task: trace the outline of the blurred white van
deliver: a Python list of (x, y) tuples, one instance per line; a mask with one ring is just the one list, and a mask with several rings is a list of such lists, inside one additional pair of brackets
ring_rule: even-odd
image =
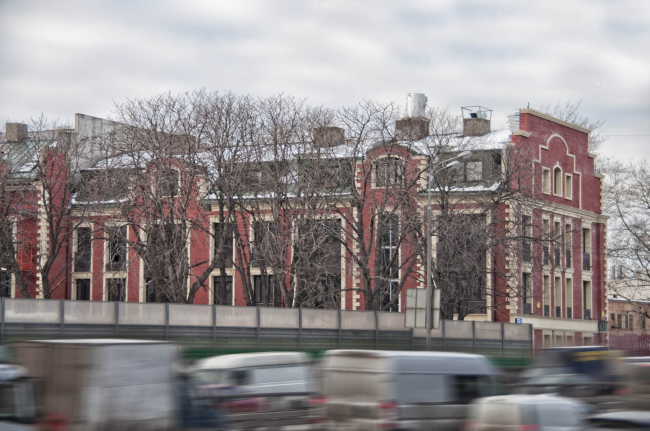
[(327, 425), (329, 429), (361, 430), (365, 431), (394, 429), (405, 430), (458, 430), (465, 417), (468, 403), (477, 398), (498, 394), (497, 372), (483, 356), (458, 353), (393, 351), (335, 350), (326, 352), (322, 364), (322, 392), (327, 404)]
[(263, 394), (306, 393), (312, 391), (311, 362), (308, 356), (301, 352), (271, 352), (267, 353), (232, 354), (207, 358), (196, 362), (192, 373), (197, 383), (204, 385), (230, 387), (236, 387), (248, 394)]

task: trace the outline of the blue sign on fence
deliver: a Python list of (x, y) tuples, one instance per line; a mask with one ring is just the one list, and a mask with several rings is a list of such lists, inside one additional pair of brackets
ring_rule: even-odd
[(522, 324), (522, 318), (515, 318), (515, 324)]

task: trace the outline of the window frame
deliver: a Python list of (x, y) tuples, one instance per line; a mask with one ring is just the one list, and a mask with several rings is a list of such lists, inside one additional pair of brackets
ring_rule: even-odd
[(212, 305), (235, 306), (235, 291), (234, 286), (235, 275), (226, 274), (226, 289), (230, 282), (230, 295), (227, 294), (226, 297), (226, 302), (229, 296), (230, 296), (230, 304), (216, 304), (216, 297), (215, 293), (218, 280), (220, 283), (220, 275), (214, 275), (214, 273), (210, 277), (211, 289)]
[[(73, 245), (73, 273), (91, 273), (93, 268), (93, 254), (94, 242), (92, 226), (88, 224), (82, 224), (76, 227), (74, 232)], [(89, 243), (88, 270), (84, 271), (78, 270), (77, 265), (77, 256), (79, 252), (79, 229), (89, 229)]]
[[(128, 256), (129, 250), (128, 243), (129, 227), (127, 223), (115, 222), (117, 223), (108, 223), (103, 227), (104, 247), (103, 271), (106, 273), (123, 273), (128, 272)], [(113, 267), (108, 268), (111, 263), (111, 234), (107, 235), (108, 231), (116, 229), (124, 229), (124, 256), (123, 263), (124, 267), (120, 269), (113, 269)]]
[[(562, 291), (562, 277), (555, 274), (554, 279), (553, 291), (554, 304), (554, 308), (553, 313), (554, 317), (562, 318), (562, 296), (563, 298)], [(559, 307), (560, 313), (558, 314), (557, 312)]]
[(128, 302), (128, 277), (124, 275), (114, 274), (110, 275), (104, 275), (103, 292), (103, 300), (108, 303), (109, 299), (109, 280), (119, 279), (124, 280), (124, 299), (119, 301), (111, 301), (114, 302)]
[[(158, 197), (176, 198), (180, 196), (181, 184), (181, 173), (179, 169), (174, 167), (165, 167), (157, 167), (152, 173), (153, 185), (154, 194)], [(162, 178), (160, 176), (163, 174), (168, 174), (174, 172), (176, 177), (173, 181), (169, 181), (169, 179), (165, 177), (165, 187), (168, 187), (174, 183), (175, 186), (173, 190), (163, 190), (161, 183)]]
[(569, 319), (568, 312), (569, 307), (572, 310), (570, 319), (575, 319), (575, 311), (573, 297), (574, 292), (573, 279), (572, 277), (565, 277), (565, 317)]
[(565, 199), (569, 200), (573, 200), (573, 180), (572, 182), (573, 177), (571, 173), (566, 173), (564, 177), (564, 195)]
[(541, 183), (542, 193), (545, 194), (550, 195), (552, 190), (551, 183), (551, 169), (546, 167), (542, 167), (542, 179)]
[[(564, 177), (562, 168), (558, 164), (553, 168), (552, 177), (553, 175), (552, 182), (552, 189), (553, 195), (561, 197), (564, 195), (563, 192), (564, 180), (563, 182)], [(559, 187), (559, 192), (558, 190)]]
[[(405, 180), (406, 162), (403, 158), (393, 155), (387, 155), (385, 156), (379, 157), (373, 161), (371, 174), (372, 176), (372, 184), (373, 188), (388, 188), (398, 186), (400, 187), (404, 185)], [(388, 180), (389, 171), (385, 175), (380, 177), (378, 170), (380, 166), (394, 166), (394, 178)], [(382, 184), (385, 179), (386, 184)], [(381, 183), (377, 180), (382, 179)]]
[[(401, 251), (400, 214), (396, 212), (388, 212), (377, 215), (377, 219), (376, 246), (379, 250), (380, 256), (380, 273), (385, 273), (383, 266), (385, 261), (384, 254), (387, 251), (390, 256), (387, 279), (387, 287), (388, 291), (381, 293), (381, 304), (382, 310), (384, 305), (384, 295), (387, 293), (389, 303), (395, 294), (393, 291), (399, 288), (401, 269)], [(384, 233), (382, 227), (382, 217), (387, 217), (390, 221), (388, 230), (389, 244), (385, 245), (383, 239), (379, 239)], [(401, 292), (397, 292), (398, 297), (393, 306), (388, 309), (389, 312), (398, 312), (401, 310), (400, 306)], [(397, 223), (396, 232), (397, 238), (397, 242), (393, 241), (393, 235), (395, 231), (392, 224), (396, 219)], [(390, 267), (395, 266), (395, 268)]]
[[(230, 228), (231, 232), (231, 244), (225, 247), (230, 247), (230, 256), (224, 255), (226, 262), (226, 270), (235, 268), (236, 250), (236, 237), (235, 232), (238, 230), (236, 222), (219, 222), (217, 218), (216, 220), (212, 220), (211, 227), (211, 234), (210, 261), (213, 262), (217, 257), (217, 236), (222, 236), (217, 231), (217, 226), (224, 225), (226, 229)], [(218, 270), (221, 265), (219, 264), (216, 270)], [(226, 260), (230, 257), (230, 263)]]
[[(72, 278), (71, 300), (84, 301), (92, 301), (92, 285), (93, 287), (92, 277), (84, 276), (80, 276)], [(79, 291), (77, 283), (81, 280), (88, 280), (88, 299), (79, 299)]]
[[(464, 163), (465, 182), (478, 182), (483, 181), (483, 160), (470, 160), (465, 162)], [(480, 177), (476, 179), (470, 179), (470, 172), (469, 165), (478, 165), (479, 169), (478, 172)], [(476, 171), (472, 171), (472, 173), (476, 173)]]

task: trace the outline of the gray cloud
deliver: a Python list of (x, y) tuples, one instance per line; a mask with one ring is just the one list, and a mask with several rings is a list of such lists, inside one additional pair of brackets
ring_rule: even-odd
[[(494, 126), (506, 125), (505, 116), (520, 107), (581, 100), (585, 115), (606, 120), (604, 132), (612, 134), (649, 134), (650, 94), (650, 2), (563, 1), (531, 2), (505, 1), (448, 1), (420, 2), (358, 1), (115, 1), (79, 2), (6, 0), (0, 3), (0, 120), (25, 120), (40, 113), (70, 121), (75, 112), (108, 117), (115, 102), (162, 93), (199, 89), (226, 90), (263, 96), (281, 92), (307, 98), (311, 104), (337, 107), (368, 99), (403, 102), (406, 92), (425, 92), (432, 105), (458, 108), (463, 105), (480, 104), (494, 108)], [(631, 155), (650, 155), (650, 137), (621, 138), (613, 136), (602, 152), (621, 155), (621, 147)]]

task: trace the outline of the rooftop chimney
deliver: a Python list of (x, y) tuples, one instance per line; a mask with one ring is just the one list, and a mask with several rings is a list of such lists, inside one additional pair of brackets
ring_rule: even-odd
[(481, 106), (469, 106), (461, 108), (463, 117), (463, 136), (480, 136), (490, 132), (491, 128), (491, 120), (492, 110)]
[(18, 123), (6, 123), (5, 136), (7, 142), (16, 142), (21, 141), (27, 139), (28, 135), (28, 129), (26, 124)]
[(332, 147), (338, 146), (343, 144), (345, 140), (345, 134), (343, 129), (338, 127), (328, 126), (324, 126), (322, 127), (316, 127), (312, 129), (313, 136), (313, 140), (314, 146), (323, 148)]
[(423, 139), (429, 135), (429, 120), (425, 118), (427, 98), (423, 93), (407, 93), (406, 117), (396, 121), (396, 127), (395, 136), (398, 141), (413, 141)]

